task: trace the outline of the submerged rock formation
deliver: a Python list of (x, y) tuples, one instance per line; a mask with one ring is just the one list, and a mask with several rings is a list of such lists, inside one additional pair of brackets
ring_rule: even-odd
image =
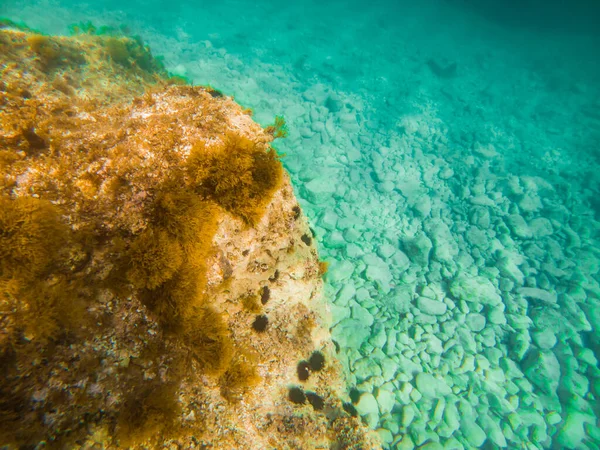
[(141, 41), (112, 33), (85, 33), (72, 37), (49, 37), (4, 22), (0, 31), (0, 214), (0, 446), (23, 448), (45, 443), (45, 448), (148, 448), (297, 449), (301, 448), (366, 449), (379, 447), (343, 400), (346, 390), (328, 331), (326, 306), (321, 299), (323, 264), (319, 262), (309, 229), (271, 141), (281, 134), (281, 121), (265, 131), (232, 99), (210, 88), (188, 86), (170, 77)]

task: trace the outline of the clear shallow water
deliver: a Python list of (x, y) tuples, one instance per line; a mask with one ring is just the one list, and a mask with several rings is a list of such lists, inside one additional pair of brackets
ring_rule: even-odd
[(296, 2), (291, 6), (270, 2), (149, 2), (68, 3), (4, 1), (0, 14), (50, 33), (64, 33), (70, 23), (91, 20), (97, 25), (127, 24), (149, 42), (155, 54), (164, 55), (169, 70), (220, 89), (254, 110), (257, 121), (268, 125), (277, 113), (286, 116), (291, 137), (278, 143), (298, 196), (318, 236), (320, 255), (332, 263), (325, 291), (332, 304), (332, 335), (338, 343), (356, 405), (364, 420), (380, 433), (388, 448), (600, 448), (600, 372), (597, 361), (600, 347), (599, 253), (600, 63), (598, 59), (599, 37), (590, 33), (595, 11), (586, 5), (532, 15), (530, 10), (501, 15), (492, 3), (427, 1), (417, 5), (406, 2)]

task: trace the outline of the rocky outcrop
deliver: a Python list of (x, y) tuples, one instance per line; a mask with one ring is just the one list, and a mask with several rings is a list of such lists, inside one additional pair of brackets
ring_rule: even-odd
[(72, 37), (48, 37), (6, 23), (0, 31), (0, 62), (4, 68), (0, 89), (0, 373), (0, 444), (13, 448), (46, 442), (49, 448), (209, 448), (238, 449), (377, 448), (377, 443), (343, 403), (346, 390), (328, 331), (327, 307), (321, 297), (323, 265), (319, 261), (308, 226), (271, 141), (281, 133), (281, 121), (265, 131), (233, 100), (212, 89), (187, 85), (169, 76), (139, 39), (131, 39), (106, 29), (101, 36), (94, 30)]

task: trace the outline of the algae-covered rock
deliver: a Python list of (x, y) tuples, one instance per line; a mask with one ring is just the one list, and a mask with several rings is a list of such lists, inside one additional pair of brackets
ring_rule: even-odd
[[(141, 40), (113, 32), (97, 35), (90, 25), (73, 37), (44, 36), (3, 22), (0, 37), (0, 241), (0, 448), (161, 448), (168, 443), (179, 448), (281, 448), (378, 447), (359, 420), (343, 412), (341, 399), (346, 390), (328, 330), (328, 317), (321, 298), (322, 271), (314, 245), (302, 238), (311, 235), (271, 141), (285, 134), (281, 120), (264, 130), (233, 100), (210, 88), (189, 86), (169, 77)], [(294, 368), (316, 349), (328, 363), (312, 376), (311, 404), (291, 401), (287, 388), (296, 381)]]
[(540, 351), (536, 350), (531, 353), (524, 362), (524, 372), (529, 381), (539, 388), (543, 392), (549, 394), (555, 393), (558, 387), (561, 373), (561, 367), (556, 357), (553, 353), (546, 351)]
[(565, 421), (556, 436), (556, 441), (562, 448), (569, 449), (575, 449), (580, 448), (582, 441), (586, 438), (587, 434), (585, 430), (585, 425), (588, 424), (594, 426), (595, 424), (595, 420), (594, 416), (576, 411), (568, 411)]

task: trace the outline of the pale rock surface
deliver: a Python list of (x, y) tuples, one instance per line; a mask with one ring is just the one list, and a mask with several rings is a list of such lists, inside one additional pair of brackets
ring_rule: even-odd
[(477, 448), (481, 447), (485, 442), (487, 438), (486, 434), (482, 428), (478, 425), (472, 417), (464, 417), (461, 421), (460, 429), (464, 437), (467, 441), (472, 447)]
[(500, 426), (497, 421), (498, 419), (495, 417), (491, 417), (488, 415), (482, 415), (481, 418), (481, 424), (482, 428), (485, 432), (489, 440), (499, 447), (503, 448), (507, 447), (508, 444)]
[(370, 393), (363, 393), (360, 397), (359, 402), (355, 406), (357, 411), (361, 416), (365, 416), (369, 414), (373, 414), (378, 415), (379, 413), (379, 409), (377, 401), (374, 396)]
[(517, 214), (512, 214), (507, 217), (507, 223), (514, 235), (522, 239), (529, 239), (534, 235), (523, 217)]
[(553, 228), (551, 222), (545, 218), (541, 217), (533, 220), (529, 222), (529, 227), (534, 237), (534, 238), (538, 239), (543, 238), (549, 236), (553, 234)]
[(450, 286), (451, 293), (457, 298), (462, 299), (468, 302), (477, 302), (492, 306), (499, 305), (502, 301), (502, 300), (495, 287), (489, 280), (481, 277), (476, 277), (458, 276), (452, 283)]
[(442, 315), (446, 312), (447, 308), (446, 304), (440, 301), (430, 299), (426, 297), (419, 297), (417, 300), (417, 306), (420, 312), (425, 314), (434, 315)]
[(336, 191), (336, 183), (329, 179), (325, 178), (316, 178), (303, 185), (306, 193), (306, 197), (312, 202), (316, 204), (324, 204), (333, 197), (333, 195)]
[(332, 338), (338, 342), (340, 346), (354, 349), (358, 349), (362, 344), (370, 335), (370, 328), (362, 323), (358, 320), (350, 318), (346, 318), (339, 322), (332, 330)]
[(475, 313), (469, 313), (466, 318), (466, 323), (469, 328), (474, 332), (478, 332), (482, 330), (485, 326), (486, 322), (485, 316)]
[(518, 293), (524, 297), (530, 299), (536, 300), (545, 304), (549, 305), (553, 305), (557, 303), (557, 294), (542, 289), (536, 288), (523, 287), (523, 288), (518, 289)]
[(329, 269), (327, 273), (327, 278), (330, 282), (334, 283), (343, 281), (348, 279), (353, 274), (354, 270), (354, 266), (351, 262), (347, 260), (337, 261), (331, 263)]
[(595, 427), (596, 419), (594, 416), (576, 411), (569, 411), (566, 416), (564, 423), (557, 434), (556, 439), (559, 445), (560, 445), (567, 449), (576, 449), (581, 448), (581, 445), (587, 434), (585, 430), (585, 425), (589, 424)]
[(389, 266), (386, 262), (376, 255), (372, 254), (370, 255), (366, 255), (363, 259), (366, 266), (366, 271), (365, 273), (367, 280), (375, 282), (384, 293), (388, 293), (390, 290), (390, 285), (392, 277)]
[(395, 395), (391, 392), (385, 389), (379, 389), (376, 400), (378, 404), (379, 410), (381, 415), (383, 415), (391, 412), (394, 406), (395, 402)]
[(547, 328), (541, 331), (535, 331), (531, 333), (532, 338), (534, 342), (540, 349), (545, 350), (550, 350), (556, 345), (557, 341), (556, 335), (554, 333), (551, 328)]

